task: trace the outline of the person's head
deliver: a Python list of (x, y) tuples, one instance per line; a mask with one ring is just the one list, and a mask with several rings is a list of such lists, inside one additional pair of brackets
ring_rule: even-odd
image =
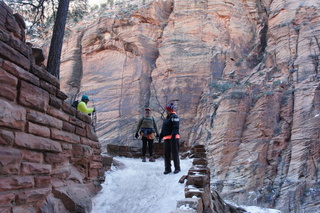
[(81, 101), (85, 102), (87, 104), (89, 101), (89, 97), (87, 95), (83, 95)]
[(174, 111), (174, 107), (173, 103), (171, 103), (167, 105), (166, 108), (166, 113), (169, 115), (173, 113)]
[(146, 116), (150, 116), (151, 114), (151, 110), (148, 106), (146, 109), (145, 107), (145, 112)]

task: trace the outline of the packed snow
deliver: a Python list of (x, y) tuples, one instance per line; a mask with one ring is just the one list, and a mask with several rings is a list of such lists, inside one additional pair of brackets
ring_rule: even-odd
[[(187, 174), (192, 164), (192, 159), (180, 160), (181, 172), (176, 174), (172, 173), (165, 175), (163, 174), (164, 168), (164, 158), (156, 159), (156, 162), (142, 162), (141, 159), (136, 159), (121, 157), (114, 157), (114, 160), (121, 162), (125, 166), (112, 166), (110, 170), (106, 172), (106, 180), (102, 185), (103, 189), (93, 198), (93, 208), (92, 213), (169, 213), (176, 209), (177, 201), (183, 199), (184, 199), (184, 190), (185, 184), (179, 183), (179, 180), (182, 176)], [(250, 213), (280, 213), (280, 211), (271, 209), (264, 209), (252, 206), (240, 206)]]

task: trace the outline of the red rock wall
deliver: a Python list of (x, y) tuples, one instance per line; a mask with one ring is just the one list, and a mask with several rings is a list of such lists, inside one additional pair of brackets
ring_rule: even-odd
[(89, 212), (91, 208), (90, 196), (100, 188), (99, 177), (103, 178), (102, 167), (102, 160), (100, 154), (100, 146), (97, 137), (90, 124), (90, 117), (77, 111), (64, 101), (67, 97), (60, 89), (60, 82), (45, 70), (35, 65), (31, 48), (25, 43), (24, 20), (18, 15), (13, 15), (12, 10), (0, 1), (0, 143), (0, 212)]

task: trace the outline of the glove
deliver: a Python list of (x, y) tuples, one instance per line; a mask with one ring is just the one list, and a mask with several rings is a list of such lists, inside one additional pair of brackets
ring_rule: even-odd
[(159, 136), (160, 135), (156, 134), (156, 138), (159, 138)]
[(94, 107), (93, 112), (94, 114), (96, 111)]
[(135, 135), (136, 140), (137, 138), (138, 140), (139, 135), (137, 132)]

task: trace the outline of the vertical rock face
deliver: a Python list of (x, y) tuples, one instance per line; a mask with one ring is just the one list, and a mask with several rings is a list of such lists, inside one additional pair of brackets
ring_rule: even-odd
[(92, 23), (76, 26), (64, 45), (63, 61), (61, 71), (61, 88), (69, 95), (88, 94), (95, 103), (98, 114), (98, 133), (104, 149), (108, 143), (141, 145), (133, 139), (136, 124), (145, 106), (150, 106), (160, 126), (163, 107), (169, 102), (174, 102), (181, 121), (181, 132), (182, 140), (190, 144), (196, 143), (205, 144), (211, 172), (211, 184), (222, 193), (223, 197), (242, 204), (267, 206), (280, 209), (284, 212), (315, 212), (319, 207), (320, 188), (319, 183), (320, 145), (319, 141), (320, 107), (319, 63), (320, 47), (320, 2), (315, 0), (306, 1), (292, 0), (288, 1), (278, 0), (249, 1), (226, 0), (159, 0), (132, 13), (132, 15), (115, 18), (102, 17)]

